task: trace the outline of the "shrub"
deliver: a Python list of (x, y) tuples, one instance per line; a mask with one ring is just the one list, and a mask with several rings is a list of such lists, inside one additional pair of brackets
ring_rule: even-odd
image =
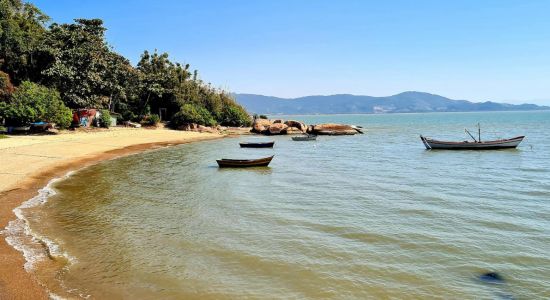
[(70, 125), (72, 117), (72, 111), (63, 104), (57, 91), (31, 82), (26, 81), (21, 84), (11, 96), (7, 102), (0, 102), (0, 117), (6, 118), (6, 124), (10, 126), (22, 126), (27, 125), (32, 122), (45, 121), (56, 123), (58, 127), (65, 128)]
[(191, 103), (186, 103), (181, 107), (180, 111), (173, 116), (170, 124), (174, 127), (178, 127), (182, 125), (187, 124), (194, 123), (207, 126), (215, 126), (216, 122), (213, 117), (207, 109), (197, 104)]
[(221, 123), (222, 125), (233, 126), (249, 126), (253, 123), (250, 116), (244, 109), (244, 108), (237, 104), (230, 103), (225, 106), (222, 114)]
[(109, 110), (103, 109), (104, 110), (100, 110), (99, 125), (101, 127), (105, 128), (109, 128), (111, 124), (111, 118)]
[(265, 115), (260, 115), (259, 118), (262, 119), (267, 119), (269, 118)]
[(160, 119), (159, 115), (155, 114), (151, 114), (153, 115), (148, 116), (146, 120), (145, 124), (151, 126), (156, 126), (159, 122), (160, 124)]
[(57, 128), (61, 129), (65, 129), (69, 127), (70, 127), (72, 120), (72, 110), (69, 108), (63, 105), (64, 106), (59, 106), (57, 109), (53, 110), (49, 113), (49, 117), (45, 118), (50, 122), (55, 123)]

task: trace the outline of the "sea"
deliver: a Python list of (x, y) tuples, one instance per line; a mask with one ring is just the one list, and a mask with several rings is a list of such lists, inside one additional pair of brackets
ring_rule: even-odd
[[(26, 269), (47, 287), (53, 298), (86, 299), (550, 299), (550, 111), (529, 112), (487, 112), (354, 115), (275, 116), (279, 118), (299, 120), (308, 124), (341, 123), (363, 126), (365, 133), (352, 136), (319, 136), (316, 141), (295, 142), (288, 136), (242, 136), (168, 147), (107, 161), (73, 172), (55, 180), (16, 210), (18, 217), (4, 231), (5, 239), (26, 255)], [(475, 134), (480, 123), (482, 140), (527, 136), (517, 149), (488, 151), (456, 151), (426, 150), (419, 135), (446, 140), (469, 140), (465, 127)], [(246, 169), (218, 169), (216, 158), (257, 158), (275, 155), (269, 167)], [(238, 143), (253, 140), (275, 140), (274, 149), (241, 149)]]

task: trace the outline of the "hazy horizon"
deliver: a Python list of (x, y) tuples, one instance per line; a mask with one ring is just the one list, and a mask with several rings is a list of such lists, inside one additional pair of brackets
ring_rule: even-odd
[(515, 104), (528, 103), (550, 106), (550, 56), (546, 53), (550, 46), (550, 20), (546, 17), (550, 7), (549, 1), (477, 1), (469, 0), (457, 2), (419, 1), (393, 1), (385, 2), (347, 1), (343, 2), (321, 1), (231, 1), (165, 1), (158, 3), (139, 1), (80, 1), (77, 5), (67, 0), (30, 0), (56, 22), (71, 22), (75, 18), (102, 18), (107, 28), (107, 39), (114, 49), (136, 63), (144, 49), (169, 53), (172, 59), (185, 63), (198, 70), (205, 81), (237, 93), (250, 93), (292, 98), (309, 95), (352, 94), (358, 95), (387, 96), (410, 90), (427, 92), (455, 99), (464, 99), (476, 102), (492, 101)]
[(299, 98), (315, 96), (320, 96), (325, 97), (342, 95), (361, 96), (381, 97), (386, 97), (393, 96), (404, 93), (410, 92), (431, 94), (444, 97), (453, 100), (464, 100), (476, 103), (480, 102), (478, 103), (489, 101), (498, 103), (519, 105), (522, 104), (535, 104), (541, 106), (550, 106), (550, 100), (540, 100), (543, 101), (548, 101), (546, 102), (538, 103), (534, 101), (532, 102), (527, 101), (525, 102), (518, 101), (514, 102), (510, 101), (490, 100), (484, 100), (462, 99), (458, 99), (439, 94), (421, 91), (405, 91), (393, 94), (383, 95), (358, 94), (344, 93), (322, 94), (315, 94), (305, 95), (294, 97), (282, 97), (274, 95), (270, 95), (258, 93), (238, 92), (231, 91), (235, 94), (248, 94), (264, 96), (269, 97), (273, 97), (290, 100), (299, 99)]

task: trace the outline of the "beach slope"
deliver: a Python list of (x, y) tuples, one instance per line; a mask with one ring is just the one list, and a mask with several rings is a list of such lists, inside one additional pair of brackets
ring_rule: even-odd
[[(6, 227), (9, 221), (17, 218), (12, 210), (23, 202), (36, 195), (38, 190), (46, 185), (52, 178), (61, 176), (71, 170), (75, 170), (101, 161), (156, 148), (202, 140), (221, 138), (221, 134), (155, 129), (114, 128), (107, 130), (97, 130), (86, 132), (67, 132), (62, 134), (37, 136), (13, 136), (9, 138), (0, 140), (0, 231)], [(23, 267), (25, 260), (21, 254), (6, 243), (3, 234), (0, 238), (0, 293), (0, 299), (47, 299), (48, 295), (45, 290)]]

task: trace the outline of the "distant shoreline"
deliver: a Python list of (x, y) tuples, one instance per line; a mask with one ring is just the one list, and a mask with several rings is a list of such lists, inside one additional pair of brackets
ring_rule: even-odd
[[(100, 162), (143, 152), (149, 150), (193, 142), (222, 138), (227, 135), (192, 132), (187, 132), (163, 129), (134, 129), (118, 128), (114, 130), (91, 132), (85, 132), (38, 136), (15, 136), (3, 140), (0, 144), (1, 159), (0, 168), (0, 193), (2, 205), (0, 209), (0, 231), (4, 230), (10, 220), (17, 219), (12, 210), (36, 195), (38, 190), (46, 186), (51, 179), (61, 177), (70, 171), (90, 166)], [(25, 259), (22, 254), (7, 244), (4, 233), (0, 236), (0, 254), (3, 258), (0, 262), (0, 299), (49, 299), (49, 295), (43, 286), (29, 273), (24, 270)]]
[(299, 114), (336, 113), (347, 114), (364, 113), (369, 114), (402, 113), (460, 112), (518, 111), (528, 111), (549, 110), (550, 106), (526, 103), (520, 104), (501, 103), (492, 101), (476, 102), (465, 100), (457, 100), (434, 94), (422, 92), (411, 91), (389, 96), (379, 97), (364, 95), (339, 94), (335, 95), (320, 95), (308, 96), (290, 99), (254, 94), (234, 94), (236, 100), (250, 112), (266, 114), (270, 113), (283, 114)]
[(443, 114), (466, 113), (485, 113), (502, 112), (506, 113), (531, 112), (550, 112), (550, 109), (542, 109), (538, 110), (504, 110), (482, 111), (445, 111), (439, 112), (435, 111), (425, 112), (398, 112), (392, 113), (394, 112), (386, 113), (347, 113), (325, 114), (278, 114), (262, 113), (262, 114), (273, 117), (280, 116), (338, 116), (361, 115), (400, 115), (423, 114), (433, 114), (438, 113)]

